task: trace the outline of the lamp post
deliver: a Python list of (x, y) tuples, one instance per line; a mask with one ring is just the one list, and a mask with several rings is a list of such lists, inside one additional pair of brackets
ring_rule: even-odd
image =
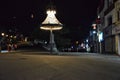
[(55, 7), (52, 5), (51, 4), (48, 8), (46, 14), (47, 12), (47, 17), (46, 18), (42, 23), (40, 29), (47, 30), (51, 31), (50, 32), (50, 39), (49, 43), (50, 47), (50, 51), (51, 53), (56, 52), (58, 52), (54, 39), (54, 35), (53, 32), (54, 30), (58, 30), (62, 29), (62, 25), (63, 26), (57, 19), (55, 15), (56, 13)]
[(98, 33), (97, 29), (98, 31), (97, 24), (95, 23), (92, 24), (93, 30), (93, 42), (94, 48), (93, 46), (93, 51), (98, 53), (99, 49), (98, 51), (99, 48), (97, 47), (99, 46), (98, 43)]
[(99, 48), (98, 49), (99, 53), (102, 53), (102, 47), (100, 39), (101, 35), (100, 37), (101, 33), (100, 28), (100, 16), (98, 15), (96, 22), (97, 26), (97, 30), (98, 42), (98, 46)]
[(0, 53), (2, 49), (2, 42), (4, 38), (5, 34), (5, 33), (2, 32), (1, 35), (2, 36), (0, 42)]

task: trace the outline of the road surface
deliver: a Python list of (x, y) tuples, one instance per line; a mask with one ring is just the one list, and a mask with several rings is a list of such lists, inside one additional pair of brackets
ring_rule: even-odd
[(33, 54), (23, 54), (27, 52), (22, 53), (18, 52), (20, 53), (4, 53), (0, 54), (0, 80), (120, 80), (120, 57), (116, 56), (98, 55), (82, 55), (84, 54), (78, 55), (57, 55), (35, 55), (34, 56), (34, 52), (30, 52), (33, 53)]

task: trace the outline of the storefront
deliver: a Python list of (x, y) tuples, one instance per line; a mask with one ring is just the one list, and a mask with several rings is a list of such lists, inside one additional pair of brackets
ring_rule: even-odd
[(115, 46), (116, 46), (115, 50), (118, 55), (120, 55), (120, 26), (117, 26), (113, 28), (112, 33), (114, 36), (115, 34)]
[(115, 37), (112, 33), (113, 27), (112, 29), (112, 25), (110, 26), (109, 26), (104, 29), (104, 49), (103, 49), (105, 54), (106, 53), (112, 54), (116, 53), (115, 50)]

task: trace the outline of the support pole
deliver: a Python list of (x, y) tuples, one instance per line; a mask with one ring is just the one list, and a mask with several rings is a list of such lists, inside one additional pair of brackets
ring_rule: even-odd
[(52, 55), (53, 51), (53, 37), (52, 28), (50, 31), (50, 52)]
[(50, 53), (53, 54), (53, 52), (57, 53), (58, 51), (56, 47), (56, 45), (54, 39), (54, 35), (52, 31), (52, 28), (50, 31)]

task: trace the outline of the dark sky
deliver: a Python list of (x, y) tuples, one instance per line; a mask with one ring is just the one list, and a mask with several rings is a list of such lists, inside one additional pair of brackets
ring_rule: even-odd
[[(0, 26), (1, 28), (10, 29), (16, 29), (21, 32), (26, 33), (31, 33), (32, 30), (38, 27), (45, 18), (46, 16), (46, 7), (50, 1), (51, 0), (0, 0)], [(53, 0), (54, 5), (55, 4), (57, 12), (56, 16), (61, 23), (70, 30), (70, 34), (73, 39), (77, 40), (85, 38), (88, 34), (93, 20), (95, 20), (97, 12), (97, 7), (99, 3), (99, 0)], [(35, 15), (33, 16), (35, 17), (31, 18), (31, 14)]]

